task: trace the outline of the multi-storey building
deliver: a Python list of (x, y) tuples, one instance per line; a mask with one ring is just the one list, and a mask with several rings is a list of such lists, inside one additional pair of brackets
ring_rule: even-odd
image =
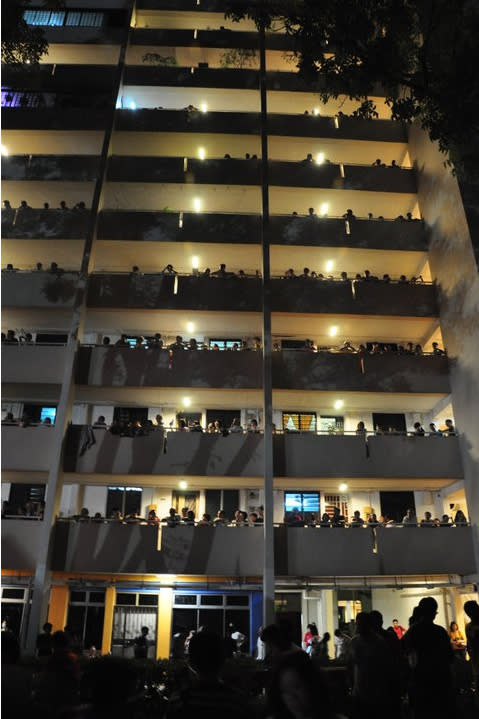
[[(29, 426), (2, 426), (3, 571), (2, 612), (25, 642), (31, 605), (30, 642), (47, 614), (57, 630), (69, 623), (84, 645), (124, 653), (141, 624), (149, 625), (153, 655), (168, 656), (173, 633), (207, 624), (223, 632), (233, 622), (253, 643), (262, 617), (263, 533), (259, 527), (162, 526), (103, 521), (114, 513), (164, 516), (187, 505), (197, 515), (257, 511), (263, 504), (263, 432), (209, 433), (174, 431), (180, 421), (230, 425), (235, 417), (245, 429), (254, 418), (263, 426), (262, 353), (256, 339), (262, 333), (260, 94), (258, 88), (258, 39), (254, 23), (226, 21), (219, 0), (108, 0), (68, 0), (62, 10), (28, 9), (26, 21), (43, 27), (51, 46), (37, 71), (21, 73), (5, 68), (3, 76), (3, 198), (17, 211), (2, 210), (3, 265), (14, 269), (2, 272), (3, 329), (32, 339), (3, 344), (3, 415), (28, 416)], [(270, 219), (264, 229), (271, 257), (272, 364), (276, 610), (287, 614), (297, 630), (312, 619), (328, 631), (374, 605), (388, 624), (397, 616), (404, 625), (420, 595), (438, 596), (441, 622), (462, 618), (462, 601), (477, 590), (479, 495), (478, 485), (477, 268), (458, 184), (422, 131), (392, 122), (378, 89), (378, 119), (366, 121), (350, 117), (355, 105), (345, 98), (325, 105), (297, 77), (286, 36), (279, 31), (266, 34)], [(472, 525), (446, 528), (334, 529), (283, 525), (284, 516), (298, 507), (305, 523), (336, 508), (350, 520), (356, 511), (400, 520), (408, 508), (437, 517), (462, 510)], [(97, 425), (101, 416), (106, 424), (152, 420), (147, 436), (122, 436)], [(447, 418), (457, 425), (458, 434), (411, 436), (415, 425), (443, 427)], [(168, 351), (178, 335), (211, 351)], [(164, 349), (130, 345), (161, 332)], [(18, 517), (17, 512), (34, 512), (45, 499), (45, 521)], [(73, 521), (85, 506), (99, 521)], [(31, 604), (32, 590), (46, 596), (43, 608)], [(409, 343), (422, 346), (423, 355), (399, 351)], [(362, 353), (337, 352), (348, 341)], [(89, 273), (86, 297), (82, 298), (82, 272)], [(371, 352), (375, 341), (390, 351)], [(433, 342), (449, 354), (432, 354)], [(159, 414), (165, 427), (152, 431)], [(318, 351), (304, 351), (310, 338)], [(38, 426), (48, 416), (56, 426)], [(356, 431), (363, 421), (368, 435)], [(291, 267), (298, 277), (284, 278)]]

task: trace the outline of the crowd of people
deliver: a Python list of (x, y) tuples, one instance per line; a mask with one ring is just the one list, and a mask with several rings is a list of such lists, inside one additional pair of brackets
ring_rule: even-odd
[(359, 510), (354, 511), (352, 517), (348, 518), (343, 515), (338, 507), (334, 507), (330, 512), (324, 512), (320, 518), (315, 513), (309, 513), (304, 516), (297, 508), (285, 513), (284, 524), (293, 527), (317, 527), (329, 529), (334, 528), (374, 528), (383, 527), (387, 528), (396, 527), (418, 527), (425, 528), (448, 527), (461, 527), (468, 526), (468, 521), (463, 511), (458, 509), (453, 517), (443, 513), (441, 518), (433, 518), (431, 512), (426, 511), (422, 519), (417, 518), (414, 509), (408, 509), (400, 522), (385, 514), (378, 517), (372, 512), (363, 518)]
[(81, 645), (68, 624), (63, 631), (54, 631), (49, 621), (38, 636), (36, 645), (37, 665), (22, 664), (18, 639), (7, 626), (1, 631), (3, 688), (2, 707), (17, 717), (34, 713), (40, 717), (92, 719), (102, 716), (183, 719), (187, 717), (230, 717), (234, 719), (367, 719), (385, 710), (392, 719), (471, 719), (477, 715), (478, 698), (474, 688), (479, 680), (479, 603), (471, 599), (463, 605), (468, 621), (463, 634), (454, 620), (447, 630), (435, 622), (439, 606), (433, 596), (422, 597), (413, 611), (406, 630), (396, 618), (385, 630), (383, 616), (378, 610), (358, 612), (348, 630), (336, 628), (333, 639), (327, 630), (321, 636), (315, 622), (309, 623), (301, 646), (288, 620), (279, 614), (275, 623), (259, 629), (253, 660), (246, 661), (248, 646), (245, 634), (229, 623), (225, 635), (218, 634), (206, 624), (191, 629), (178, 627), (172, 642), (172, 664), (164, 667), (161, 681), (153, 682), (145, 663), (151, 643), (148, 626), (144, 626), (133, 642), (135, 660), (104, 656), (92, 645), (83, 661)]
[(13, 208), (9, 200), (4, 200), (1, 216), (2, 230), (8, 230), (14, 227), (19, 229), (26, 228), (34, 219), (47, 227), (58, 223), (58, 215), (63, 213), (74, 218), (85, 217), (89, 212), (84, 201), (80, 201), (70, 208), (65, 200), (60, 201), (58, 208), (52, 208), (49, 202), (44, 202), (41, 209), (32, 208), (26, 200), (22, 200), (17, 208)]

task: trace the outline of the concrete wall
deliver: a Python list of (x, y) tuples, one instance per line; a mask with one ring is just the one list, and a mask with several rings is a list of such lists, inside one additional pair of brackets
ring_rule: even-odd
[(467, 502), (474, 530), (476, 553), (476, 574), (479, 569), (479, 483), (477, 479), (479, 472), (479, 424), (477, 420), (479, 401), (479, 279), (468, 225), (458, 185), (450, 170), (443, 167), (444, 157), (419, 128), (412, 126), (410, 130), (410, 153), (416, 167), (418, 179), (418, 199), (422, 215), (430, 229), (430, 245), (429, 260), (432, 273), (437, 279), (440, 291), (440, 315), (442, 336), (452, 361), (451, 372), (452, 403), (457, 424), (463, 434), (461, 441)]
[(29, 382), (51, 384), (61, 384), (63, 379), (63, 368), (66, 348), (62, 346), (20, 345), (3, 345), (1, 350), (2, 360), (2, 383), (25, 383)]
[(3, 426), (1, 434), (2, 454), (2, 470), (16, 470), (49, 471), (52, 454), (54, 428), (44, 426), (23, 428), (15, 426)]
[(73, 273), (66, 273), (60, 276), (45, 272), (23, 273), (6, 273), (2, 274), (2, 303), (4, 307), (58, 307), (62, 308), (71, 307), (77, 283), (77, 275)]

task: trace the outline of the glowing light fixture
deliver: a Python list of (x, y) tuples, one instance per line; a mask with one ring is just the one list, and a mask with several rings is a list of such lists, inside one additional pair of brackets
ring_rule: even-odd
[(180, 480), (178, 485), (180, 489), (184, 490), (187, 489), (188, 485), (186, 481), (184, 480)]
[(206, 102), (202, 102), (200, 105), (200, 109), (202, 113), (206, 113), (208, 110), (208, 106)]
[(137, 106), (135, 102), (134, 101), (130, 101), (129, 104), (129, 108), (132, 110), (136, 110), (137, 108)]
[(348, 489), (348, 485), (345, 483), (341, 483), (339, 486), (339, 491), (342, 493), (346, 492)]
[(7, 147), (3, 144), (0, 145), (1, 151), (1, 155), (5, 157), (7, 157), (9, 154)]
[(344, 401), (342, 400), (336, 400), (334, 403), (334, 408), (337, 410), (342, 409), (344, 405)]
[(201, 212), (202, 205), (201, 198), (195, 197), (193, 200), (193, 207), (195, 212)]
[(324, 160), (325, 160), (325, 156), (324, 152), (319, 152), (317, 155), (316, 160), (316, 164), (320, 165), (323, 164)]
[(330, 337), (334, 337), (337, 336), (339, 330), (338, 326), (332, 326), (329, 328), (329, 332), (328, 332)]
[(194, 36), (193, 36), (195, 40), (196, 40), (198, 36), (198, 32), (196, 28), (194, 31)]
[(321, 203), (319, 212), (320, 216), (327, 216), (329, 208), (329, 204), (327, 203)]
[(193, 333), (194, 331), (194, 323), (190, 321), (186, 323), (186, 328), (189, 333)]
[(118, 96), (116, 103), (116, 109), (121, 109), (122, 107), (122, 100), (121, 96)]
[(319, 108), (315, 107), (313, 110), (313, 115), (315, 116), (319, 116), (320, 114), (320, 112)]
[(325, 265), (325, 270), (326, 272), (330, 272), (333, 270), (334, 266), (334, 261), (332, 260), (328, 260)]
[(183, 401), (182, 399), (183, 405), (185, 407), (190, 407), (191, 405), (191, 398), (189, 397), (183, 397)]
[(335, 129), (339, 129), (339, 118), (340, 117), (336, 116), (334, 118), (334, 123)]
[(197, 256), (192, 256), (191, 262), (192, 264), (192, 268), (197, 270), (199, 267), (199, 257)]
[(204, 160), (206, 156), (206, 151), (204, 147), (199, 147), (198, 150), (198, 156), (200, 160)]

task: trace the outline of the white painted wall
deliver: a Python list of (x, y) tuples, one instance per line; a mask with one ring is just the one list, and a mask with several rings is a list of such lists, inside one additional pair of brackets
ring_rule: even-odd
[(7, 482), (2, 482), (1, 485), (1, 501), (8, 501), (10, 493), (11, 483)]
[(72, 418), (71, 420), (73, 424), (86, 424), (90, 421), (88, 415), (89, 405), (84, 403), (74, 403), (72, 410)]
[(77, 513), (77, 500), (79, 489), (79, 484), (64, 484), (62, 490), (61, 498), (60, 502), (59, 515), (63, 517), (71, 517)]
[(439, 589), (435, 589), (429, 590), (425, 588), (395, 590), (397, 589), (372, 589), (372, 608), (382, 613), (384, 621), (384, 627), (387, 628), (391, 625), (394, 618), (398, 619), (400, 624), (407, 629), (408, 627), (408, 620), (412, 613), (414, 607), (417, 606), (421, 598), (431, 596), (435, 598), (438, 603), (438, 614), (435, 621), (438, 624), (446, 628), (447, 622), (443, 592)]
[(107, 486), (93, 486), (89, 485), (85, 487), (84, 495), (83, 506), (88, 508), (90, 516), (94, 516), (95, 513), (99, 512), (103, 516), (105, 516), (107, 500)]

